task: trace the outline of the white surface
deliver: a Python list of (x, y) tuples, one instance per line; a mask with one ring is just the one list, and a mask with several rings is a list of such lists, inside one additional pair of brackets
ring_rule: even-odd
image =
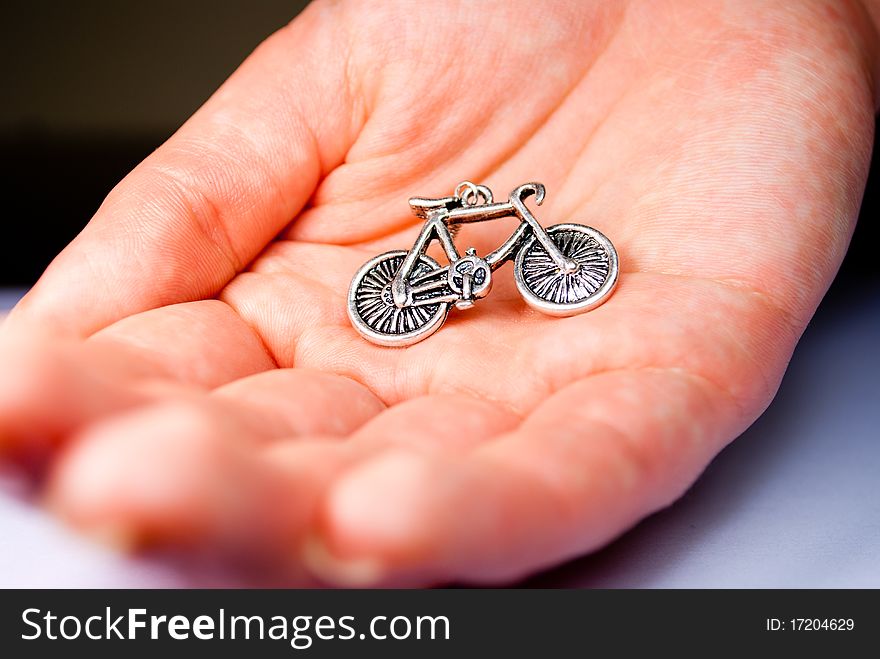
[(6, 289), (0, 288), (0, 313), (4, 312), (13, 306), (18, 299), (24, 294), (24, 290), (14, 289)]
[[(696, 485), (678, 503), (650, 518), (604, 550), (531, 579), (527, 585), (557, 587), (880, 587), (880, 312), (880, 290), (875, 286), (823, 304), (796, 352), (776, 400), (761, 419), (712, 463)], [(161, 587), (202, 583), (209, 577), (194, 577), (169, 565), (130, 560), (105, 552), (61, 528), (51, 518), (14, 495), (15, 483), (6, 483), (7, 494), (0, 494), (0, 587)]]
[(828, 300), (820, 309), (797, 348), (776, 399), (761, 418), (712, 462), (698, 482), (676, 504), (648, 519), (604, 550), (532, 579), (530, 585), (552, 587), (880, 587), (880, 323), (880, 291), (875, 286), (843, 300)]

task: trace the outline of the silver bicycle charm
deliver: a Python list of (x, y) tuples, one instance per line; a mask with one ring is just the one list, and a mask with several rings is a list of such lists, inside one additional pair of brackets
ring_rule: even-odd
[[(538, 206), (544, 201), (545, 189), (541, 183), (527, 183), (514, 189), (506, 202), (496, 203), (489, 188), (466, 181), (458, 185), (453, 196), (438, 198), (410, 198), (411, 211), (426, 222), (410, 251), (397, 250), (378, 255), (363, 265), (354, 276), (349, 290), (348, 313), (353, 326), (365, 338), (382, 346), (407, 346), (426, 338), (442, 326), (453, 303), (459, 309), (468, 309), (490, 292), (493, 272), (510, 259), (515, 261), (515, 282), (526, 303), (540, 312), (555, 316), (569, 316), (587, 311), (603, 303), (613, 291), (618, 279), (618, 255), (611, 242), (599, 230), (579, 224), (558, 224), (545, 230), (523, 203), (532, 194)], [(453, 241), (460, 225), (511, 216), (519, 218), (520, 225), (502, 245), (483, 258), (470, 247), (462, 257)], [(443, 267), (425, 253), (433, 239), (439, 240), (450, 262)]]

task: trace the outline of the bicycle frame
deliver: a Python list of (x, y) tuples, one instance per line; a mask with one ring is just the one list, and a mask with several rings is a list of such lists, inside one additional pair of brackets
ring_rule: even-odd
[[(450, 227), (456, 225), (487, 221), (506, 217), (518, 217), (521, 223), (505, 242), (484, 258), (492, 272), (513, 257), (529, 228), (557, 266), (564, 272), (575, 272), (579, 267), (576, 262), (566, 259), (537, 220), (525, 205), (524, 200), (534, 194), (537, 206), (543, 202), (545, 189), (541, 183), (528, 183), (518, 187), (512, 191), (507, 202), (492, 202), (490, 197), (488, 203), (467, 205), (461, 198), (451, 197), (436, 199), (411, 199), (410, 203), (417, 215), (423, 215), (415, 209), (431, 208), (426, 214), (426, 222), (391, 283), (391, 291), (395, 305), (400, 308), (410, 305), (418, 306), (440, 302), (455, 302), (461, 296), (454, 294), (417, 301), (412, 299), (412, 295), (442, 287), (445, 283), (445, 278), (419, 285), (419, 281), (430, 277), (435, 280), (438, 273), (446, 271), (462, 258), (454, 242)], [(420, 257), (435, 237), (440, 241), (450, 265), (434, 271), (409, 285), (409, 278)]]

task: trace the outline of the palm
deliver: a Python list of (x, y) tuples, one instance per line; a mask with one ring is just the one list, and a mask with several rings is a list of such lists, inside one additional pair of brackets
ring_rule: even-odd
[[(150, 235), (142, 269), (127, 267), (117, 218), (144, 205), (150, 187), (120, 189), (76, 246), (52, 270), (10, 324), (13, 330), (47, 318), (89, 340), (15, 353), (23, 371), (33, 372), (34, 359), (53, 362), (39, 374), (64, 391), (68, 410), (48, 420), (40, 402), (19, 396), (9, 425), (12, 451), (27, 452), (34, 425), (74, 448), (55, 462), (50, 491), (62, 512), (84, 526), (110, 530), (142, 544), (209, 547), (266, 560), (283, 576), (302, 577), (302, 566), (333, 581), (420, 583), (451, 578), (503, 579), (597, 546), (681, 493), (714, 454), (761, 411), (775, 390), (787, 357), (841, 258), (857, 203), (871, 121), (867, 86), (854, 78), (857, 53), (830, 47), (844, 37), (820, 24), (816, 9), (719, 18), (697, 9), (587, 10), (559, 5), (539, 16), (499, 6), (485, 24), (445, 10), (363, 16), (317, 8), (269, 45), (167, 147), (140, 177), (168, 193), (182, 220), (167, 229), (170, 250)], [(494, 292), (473, 311), (457, 314), (432, 338), (407, 349), (378, 348), (357, 337), (345, 316), (345, 293), (356, 267), (382, 250), (408, 248), (418, 228), (405, 207), (408, 195), (445, 195), (463, 177), (490, 185), (498, 194), (536, 178), (546, 184), (549, 197), (536, 214), (546, 224), (580, 220), (611, 236), (621, 255), (621, 286), (607, 305), (581, 316), (554, 320), (529, 311), (516, 292), (509, 267), (497, 272)], [(314, 140), (303, 139), (278, 97), (278, 62), (302, 56), (297, 39), (306, 41), (332, 72), (343, 66), (349, 81), (326, 98), (306, 83), (300, 114), (312, 113)], [(124, 281), (132, 295), (118, 296), (95, 275), (62, 309), (58, 303), (85, 248), (107, 254), (108, 281)], [(457, 241), (486, 253), (510, 235), (510, 221), (466, 227)], [(219, 154), (185, 146), (201, 134), (240, 147), (229, 158), (241, 171), (211, 170)], [(361, 26), (330, 54), (320, 36), (339, 24)], [(244, 113), (245, 91), (266, 97), (253, 103), (272, 117)], [(838, 72), (819, 81), (806, 60)], [(310, 196), (312, 201), (278, 237), (277, 232)], [(774, 26), (773, 34), (751, 30), (746, 20)], [(213, 199), (198, 185), (226, 192)], [(841, 131), (827, 130), (829, 112)]]

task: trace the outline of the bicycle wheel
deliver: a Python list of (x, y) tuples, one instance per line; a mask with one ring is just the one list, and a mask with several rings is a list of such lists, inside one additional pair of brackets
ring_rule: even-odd
[(515, 280), (520, 293), (530, 306), (543, 313), (556, 316), (568, 316), (578, 314), (596, 307), (604, 302), (614, 289), (618, 276), (618, 256), (610, 240), (597, 230), (580, 224), (560, 224), (548, 228), (547, 233), (565, 257), (578, 263), (579, 267), (574, 273), (564, 273), (533, 234), (518, 252), (515, 263)]
[[(353, 326), (365, 338), (382, 346), (405, 346), (420, 341), (439, 329), (447, 316), (449, 304), (444, 302), (399, 308), (394, 304), (391, 292), (391, 283), (408, 252), (402, 250), (395, 250), (379, 255), (363, 265), (353, 278), (348, 297), (348, 313)], [(434, 259), (422, 254), (409, 278), (410, 284), (416, 280), (421, 284), (435, 279), (440, 282), (444, 271)], [(418, 294), (415, 299), (423, 303), (442, 293), (441, 289)]]

